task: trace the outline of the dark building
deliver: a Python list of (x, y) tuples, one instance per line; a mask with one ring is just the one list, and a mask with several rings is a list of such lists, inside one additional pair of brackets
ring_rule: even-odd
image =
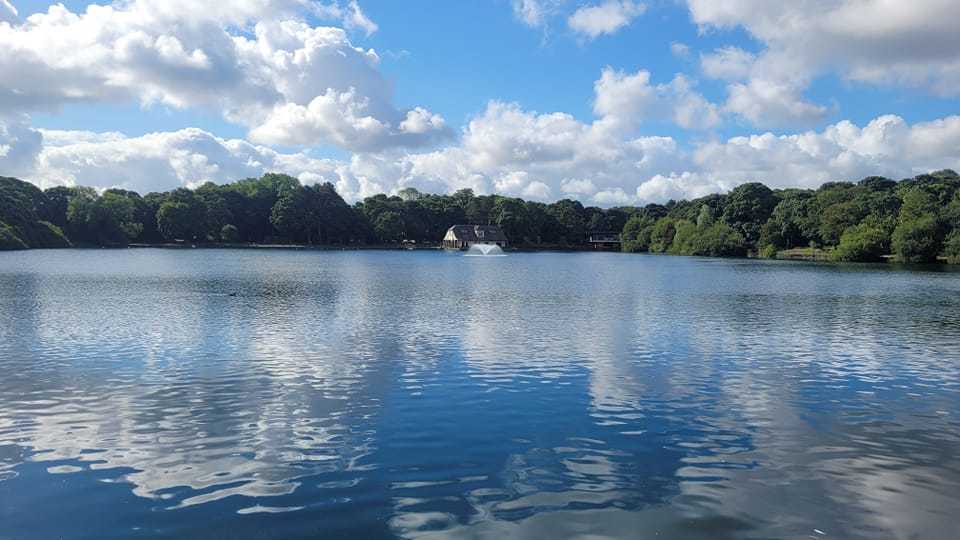
[(449, 228), (443, 239), (442, 244), (445, 249), (453, 249), (464, 250), (475, 244), (479, 244), (496, 245), (502, 248), (507, 247), (507, 238), (499, 227), (492, 225), (455, 225)]
[(616, 251), (620, 251), (622, 243), (620, 234), (613, 232), (595, 232), (588, 235), (588, 244), (595, 250)]

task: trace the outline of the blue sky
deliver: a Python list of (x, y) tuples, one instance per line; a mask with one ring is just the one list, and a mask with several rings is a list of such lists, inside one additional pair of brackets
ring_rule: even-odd
[[(14, 61), (0, 62), (0, 101), (8, 90), (10, 105), (0, 110), (9, 148), (0, 165), (43, 186), (77, 183), (159, 190), (278, 168), (306, 181), (332, 181), (349, 199), (410, 186), (432, 191), (467, 188), (547, 200), (568, 196), (603, 205), (699, 195), (756, 179), (776, 185), (803, 185), (870, 174), (904, 176), (933, 167), (955, 167), (960, 105), (960, 42), (945, 21), (960, 13), (956, 1), (924, 0), (907, 4), (882, 0), (803, 0), (787, 5), (756, 0), (529, 0), (313, 2), (309, 0), (230, 0), (215, 3), (226, 16), (200, 2), (171, 1), (161, 9), (142, 0), (112, 3), (109, 16), (87, 12), (88, 2), (67, 1), (54, 18), (48, 1), (0, 0), (10, 26), (0, 41), (18, 52)], [(276, 58), (298, 52), (313, 56), (294, 70)], [(222, 51), (237, 37), (250, 43), (248, 50)], [(207, 90), (188, 88), (199, 77), (212, 81)], [(71, 37), (45, 48), (45, 34)], [(316, 45), (325, 28), (340, 33)]]

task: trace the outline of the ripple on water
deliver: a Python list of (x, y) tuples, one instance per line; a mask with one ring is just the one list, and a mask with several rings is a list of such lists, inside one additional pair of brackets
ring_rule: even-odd
[[(711, 538), (828, 536), (852, 538), (942, 537), (953, 531), (960, 472), (960, 274), (908, 272), (887, 269), (594, 254), (513, 254), (488, 265), (435, 253), (144, 252), (36, 252), (0, 258), (0, 489), (0, 537), (121, 536), (134, 528), (143, 536), (211, 535), (301, 537), (323, 530), (341, 537), (624, 537)], [(99, 525), (72, 518), (111, 507)]]

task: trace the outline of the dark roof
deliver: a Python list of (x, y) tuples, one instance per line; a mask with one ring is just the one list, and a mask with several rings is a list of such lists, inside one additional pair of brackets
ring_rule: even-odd
[(499, 227), (494, 225), (454, 225), (448, 230), (448, 234), (452, 231), (458, 240), (470, 242), (507, 242), (507, 238)]

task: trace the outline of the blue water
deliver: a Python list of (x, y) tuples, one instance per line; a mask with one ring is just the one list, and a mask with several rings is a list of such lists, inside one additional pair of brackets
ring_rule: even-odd
[(669, 538), (957, 538), (960, 509), (960, 273), (875, 266), (847, 266), (611, 254), (516, 254), (492, 259), (437, 252), (352, 252), (120, 250), (0, 253), (0, 539), (95, 538)]

